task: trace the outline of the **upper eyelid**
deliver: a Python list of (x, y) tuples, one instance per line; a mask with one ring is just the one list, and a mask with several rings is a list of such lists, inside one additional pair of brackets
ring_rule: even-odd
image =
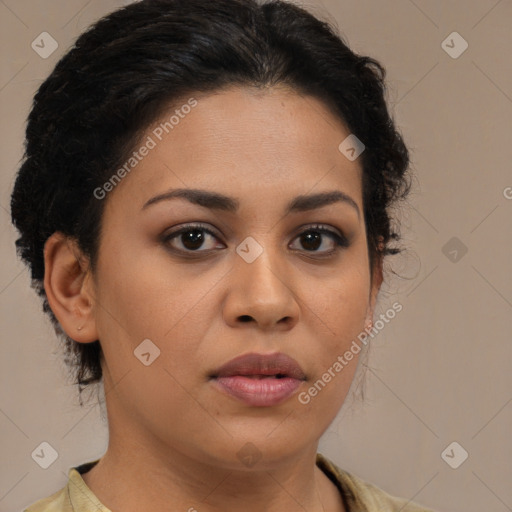
[(168, 237), (176, 235), (186, 231), (195, 229), (200, 230), (207, 232), (213, 236), (217, 237), (219, 236), (215, 231), (215, 230), (206, 225), (204, 225), (201, 223), (190, 223), (182, 226), (168, 233), (164, 233), (164, 238), (168, 238)]
[(304, 224), (300, 226), (295, 230), (296, 236), (301, 233), (305, 231), (314, 230), (316, 229), (324, 231), (329, 231), (337, 235), (342, 237), (346, 237), (345, 232), (341, 229), (329, 225), (325, 223), (317, 222), (319, 223), (314, 223)]

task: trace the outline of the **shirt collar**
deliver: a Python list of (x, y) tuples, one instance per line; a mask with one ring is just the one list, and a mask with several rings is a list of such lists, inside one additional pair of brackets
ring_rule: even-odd
[[(94, 512), (111, 512), (108, 508), (104, 506), (92, 492), (85, 483), (81, 475), (87, 472), (95, 466), (99, 461), (99, 459), (70, 469), (69, 473), (68, 492), (69, 499), (74, 512), (82, 512), (86, 510)], [(347, 512), (355, 511), (362, 512), (368, 512), (366, 505), (361, 500), (357, 491), (351, 480), (349, 475), (321, 454), (317, 452), (316, 459), (316, 464), (337, 487), (342, 497)]]

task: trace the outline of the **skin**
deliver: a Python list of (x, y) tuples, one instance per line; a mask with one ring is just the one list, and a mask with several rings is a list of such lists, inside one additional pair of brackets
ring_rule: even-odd
[[(251, 407), (218, 391), (208, 379), (209, 373), (238, 355), (254, 352), (267, 354), (282, 352), (296, 359), (308, 378), (297, 391), (306, 391), (349, 347), (360, 332), (371, 324), (377, 295), (382, 281), (381, 261), (374, 267), (371, 281), (367, 249), (359, 160), (349, 161), (337, 148), (350, 132), (320, 101), (281, 86), (262, 90), (235, 87), (210, 95), (194, 95), (199, 104), (107, 195), (97, 268), (93, 272), (76, 245), (56, 232), (47, 242), (45, 249), (45, 288), (52, 308), (67, 334), (81, 344), (100, 339), (105, 358), (102, 362), (109, 426), (109, 447), (103, 458), (83, 478), (102, 503), (113, 511), (167, 510), (214, 511), (343, 511), (344, 507), (338, 490), (315, 464), (318, 441), (341, 408), (357, 370), (358, 355), (305, 406), (294, 396), (276, 407)], [(238, 199), (240, 206), (236, 213), (205, 208), (181, 198), (161, 201), (142, 209), (147, 200), (176, 188), (193, 188), (217, 192)], [(361, 213), (347, 202), (337, 202), (314, 210), (284, 214), (285, 205), (299, 195), (339, 190), (351, 197)], [(181, 236), (163, 242), (163, 236), (189, 223), (204, 223), (216, 236), (203, 232), (205, 242), (194, 252)], [(317, 244), (308, 246), (301, 234), (316, 223), (348, 237), (349, 247), (340, 247), (325, 233)], [(150, 339), (162, 351), (150, 366), (144, 366), (133, 353), (143, 339)], [(250, 235), (264, 249), (261, 255), (249, 264), (235, 250)], [(249, 441), (262, 457), (252, 468), (244, 465), (236, 454)]]

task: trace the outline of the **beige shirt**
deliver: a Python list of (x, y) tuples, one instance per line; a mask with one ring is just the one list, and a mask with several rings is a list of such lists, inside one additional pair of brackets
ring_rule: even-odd
[[(321, 454), (317, 454), (316, 464), (338, 488), (342, 496), (347, 512), (434, 512), (430, 510), (404, 499), (396, 498), (391, 496), (379, 488), (341, 469)], [(87, 486), (82, 478), (81, 474), (86, 473), (99, 461), (95, 461), (70, 469), (68, 483), (64, 488), (50, 496), (40, 500), (28, 507), (22, 512), (112, 512), (104, 506)]]

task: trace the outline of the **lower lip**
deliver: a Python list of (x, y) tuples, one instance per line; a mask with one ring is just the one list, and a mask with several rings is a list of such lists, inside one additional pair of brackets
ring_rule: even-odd
[(220, 389), (232, 396), (249, 405), (262, 407), (267, 406), (273, 406), (281, 403), (288, 399), (304, 381), (288, 377), (278, 379), (273, 377), (255, 378), (251, 378), (243, 376), (232, 376), (230, 377), (221, 377), (214, 379)]

